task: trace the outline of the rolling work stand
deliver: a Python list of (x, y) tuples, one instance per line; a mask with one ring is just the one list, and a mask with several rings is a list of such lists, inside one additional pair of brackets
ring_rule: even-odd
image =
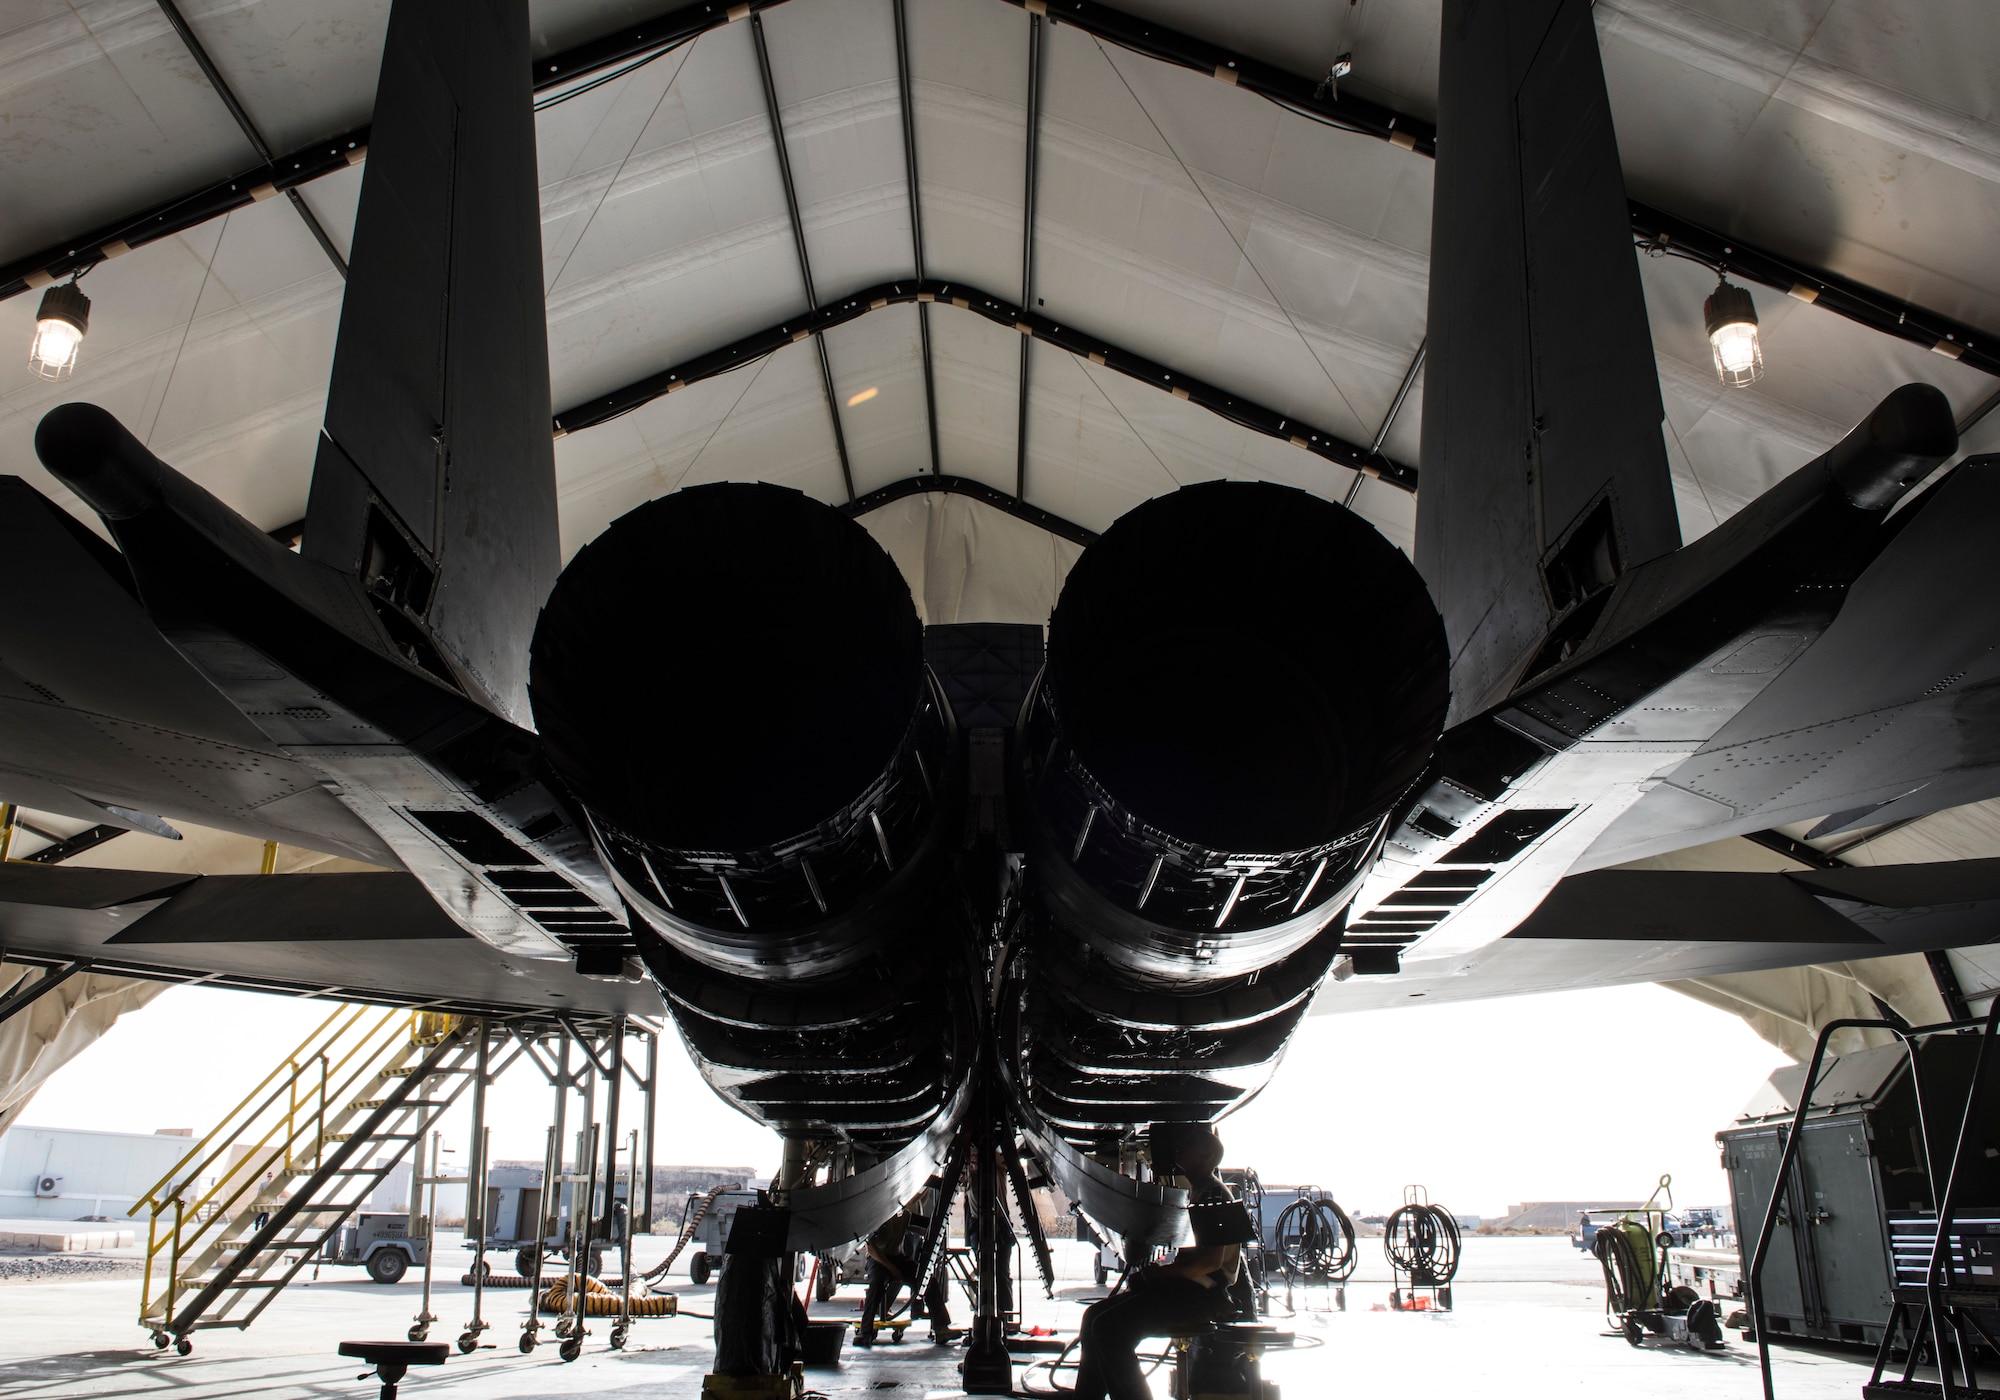
[[(1831, 1036), (1841, 1029), (1875, 1029), (1894, 1035), (1904, 1048), (1915, 1095), (1919, 1151), (1934, 1209), (1888, 1212), (1889, 1234), (1894, 1260), (1893, 1303), (1863, 1400), (1999, 1400), (2000, 1388), (1981, 1387), (1976, 1356), (1981, 1342), (1995, 1355), (1988, 1374), (2000, 1376), (2000, 1207), (1964, 1207), (1958, 1197), (1975, 1174), (1990, 1189), (1993, 1171), (1972, 1149), (1991, 1131), (1982, 1114), (1981, 1089), (2000, 1012), (2000, 997), (1994, 998), (1986, 1015), (1914, 1028), (1885, 1019), (1849, 1018), (1829, 1022), (1820, 1032), (1802, 1086), (1749, 1269), (1748, 1288), (1765, 1400), (1775, 1400), (1769, 1349), (1770, 1328), (1764, 1325), (1763, 1275), (1781, 1213), (1793, 1191), (1794, 1171)], [(1949, 1158), (1938, 1156), (1932, 1119), (1940, 1114), (1942, 1089), (1926, 1085), (1946, 1063), (1920, 1051), (1928, 1038), (1956, 1032), (1978, 1033)], [(1900, 1377), (1884, 1379), (1899, 1337), (1906, 1348)], [(1811, 1202), (1793, 1201), (1791, 1217), (1806, 1218)], [(1927, 1363), (1936, 1368), (1936, 1380), (1918, 1378), (1917, 1371)]]

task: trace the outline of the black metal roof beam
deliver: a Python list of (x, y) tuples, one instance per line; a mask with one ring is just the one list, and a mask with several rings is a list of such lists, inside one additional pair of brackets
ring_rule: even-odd
[(909, 496), (929, 492), (941, 492), (963, 496), (983, 503), (1065, 540), (1087, 546), (1099, 537), (1094, 531), (1034, 506), (985, 483), (953, 475), (923, 474), (902, 479), (871, 491), (842, 508), (851, 517), (858, 517)]
[[(2000, 376), (2000, 333), (1987, 332), (1853, 281), (1760, 248), (1634, 200), (1629, 202), (1634, 237), (1642, 246), (1660, 240), (1738, 278), (1799, 297), (1880, 332), (1897, 337)], [(1436, 126), (1411, 115), (1324, 86), (1315, 79), (1301, 76), (1093, 0), (1006, 0), (1011, 3), (1153, 59), (1206, 73), (1308, 118), (1385, 141), (1434, 159)]]
[(1154, 59), (1200, 72), (1327, 124), (1380, 139), (1429, 157), (1435, 154), (1436, 129), (1433, 124), (1352, 94), (1342, 95), (1319, 80), (1300, 75), (1093, 0), (1007, 0), (1011, 4)]
[[(495, 1024), (555, 1028), (552, 1012), (547, 1008), (450, 998), (424, 998), (388, 989), (368, 989), (347, 984), (311, 983), (255, 977), (245, 974), (208, 973), (97, 955), (87, 960), (12, 948), (6, 949), (6, 961), (59, 970), (81, 960), (79, 970), (98, 975), (164, 982), (175, 985), (208, 986), (286, 996), (346, 1001), (388, 1007), (440, 1010), (463, 1016), (484, 1017)], [(562, 1014), (587, 1025), (601, 1025), (620, 1013), (571, 1010)]]
[(1414, 493), (1419, 479), (1415, 468), (1161, 364), (962, 283), (914, 278), (870, 287), (558, 413), (553, 424), (559, 435), (602, 424), (664, 395), (746, 365), (808, 335), (816, 335), (890, 304), (948, 303), (1191, 402), (1250, 431), (1286, 441), (1343, 468), (1357, 470)]
[[(233, 92), (227, 84), (173, 0), (155, 0), (172, 26), (268, 171), (274, 171), (276, 158)], [(343, 279), (348, 275), (348, 265), (295, 187), (284, 191), (293, 208)]]
[[(180, 233), (259, 199), (290, 190), (359, 162), (365, 155), (370, 128), (364, 125), (310, 142), (246, 170), (120, 218), (0, 266), (0, 300), (42, 286), (159, 239)], [(786, 0), (739, 0), (735, 3), (696, 3), (680, 6), (534, 61), (532, 75), (536, 92), (559, 88), (639, 56), (679, 44), (781, 3)]]
[(2000, 375), (2000, 334), (1986, 332), (1840, 276), (1781, 256), (1634, 200), (1629, 202), (1635, 241), (1645, 251), (1672, 249), (1745, 282), (1754, 282), (1822, 308), (1881, 333), (1892, 336), (1994, 375)]
[[(905, 157), (907, 194), (910, 211), (914, 271), (918, 280), (927, 276), (915, 132), (913, 95), (907, 36), (906, 0), (892, 0), (900, 109)], [(941, 474), (941, 463), (935, 389), (934, 363), (930, 337), (929, 302), (917, 306), (931, 473)]]
[[(805, 231), (795, 189), (784, 131), (760, 15), (751, 15), (752, 36), (785, 198), (808, 306), (818, 306)], [(813, 337), (846, 497), (851, 503), (855, 498), (854, 482), (824, 337), (815, 329)]]
[[(1044, 44), (1044, 27), (1041, 14), (1030, 14), (1025, 135), (1021, 303), (1023, 307), (1034, 305), (1034, 266), (1036, 201), (1041, 107), (1041, 73)], [(1028, 455), (1028, 433), (1032, 335), (1022, 334), (1020, 347), (1017, 428), (1017, 471), (1014, 495), (1024, 501)]]

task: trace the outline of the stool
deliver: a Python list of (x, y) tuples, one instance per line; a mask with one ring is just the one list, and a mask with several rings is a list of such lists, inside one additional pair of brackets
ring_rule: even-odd
[(397, 1382), (401, 1380), (410, 1366), (442, 1365), (450, 1355), (450, 1346), (445, 1343), (423, 1343), (404, 1341), (348, 1341), (340, 1343), (338, 1355), (362, 1360), (376, 1368), (371, 1374), (381, 1382), (379, 1400), (397, 1400)]

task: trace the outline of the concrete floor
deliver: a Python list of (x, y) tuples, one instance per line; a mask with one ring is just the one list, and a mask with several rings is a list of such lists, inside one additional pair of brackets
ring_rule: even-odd
[[(1363, 1266), (1347, 1287), (1348, 1312), (1319, 1311), (1300, 1295), (1297, 1317), (1275, 1320), (1312, 1344), (1267, 1355), (1263, 1373), (1291, 1400), (1341, 1393), (1369, 1396), (1601, 1396), (1627, 1400), (1750, 1400), (1759, 1390), (1755, 1352), (1732, 1332), (1729, 1351), (1709, 1356), (1667, 1346), (1636, 1349), (1604, 1333), (1597, 1265), (1560, 1238), (1469, 1239), (1452, 1314), (1405, 1314), (1371, 1310), (1386, 1302), (1389, 1284), (1376, 1241), (1362, 1240)], [(373, 1395), (372, 1384), (355, 1379), (363, 1367), (334, 1354), (342, 1339), (403, 1336), (421, 1301), (416, 1275), (394, 1287), (371, 1284), (355, 1270), (326, 1270), (318, 1283), (294, 1284), (248, 1332), (201, 1331), (191, 1357), (156, 1352), (133, 1321), (140, 1293), (137, 1279), (0, 1286), (0, 1394), (16, 1400), (80, 1397), (312, 1397)], [(639, 1321), (625, 1353), (608, 1350), (606, 1320), (595, 1320), (581, 1359), (564, 1364), (547, 1341), (530, 1357), (516, 1350), (526, 1293), (488, 1292), (491, 1347), (412, 1374), (402, 1385), (405, 1400), (561, 1396), (696, 1397), (711, 1354), (708, 1322), (690, 1318)], [(887, 1390), (915, 1399), (958, 1395), (955, 1351), (928, 1346), (921, 1323), (903, 1345), (846, 1350), (842, 1366), (808, 1372), (809, 1385), (830, 1396)], [(1785, 1400), (1853, 1400), (1867, 1369), (1865, 1357), (1781, 1348), (1777, 1363), (1777, 1394)], [(1025, 1322), (1071, 1334), (1083, 1305), (1092, 1297), (1087, 1251), (1062, 1244), (1055, 1301), (1029, 1287)], [(456, 1283), (465, 1255), (448, 1247), (439, 1256), (453, 1266), (451, 1282), (435, 1290), (433, 1340), (453, 1341), (470, 1317), (471, 1292)], [(859, 1289), (813, 1308), (814, 1317), (852, 1318), (859, 1312)], [(677, 1268), (676, 1290), (685, 1306), (706, 1313), (714, 1288), (692, 1288)], [(640, 1267), (664, 1256), (665, 1240), (642, 1241)], [(1048, 1373), (1021, 1367), (1016, 1382), (1046, 1390)]]

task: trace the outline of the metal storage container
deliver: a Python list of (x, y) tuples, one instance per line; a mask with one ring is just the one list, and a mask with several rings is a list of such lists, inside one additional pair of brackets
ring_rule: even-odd
[[(1787, 1199), (1779, 1212), (1762, 1283), (1767, 1325), (1771, 1335), (1878, 1344), (1892, 1307), (1891, 1214), (1935, 1209), (1907, 1052), (1897, 1044), (1829, 1059), (1804, 1126)], [(1756, 1249), (1807, 1068), (1796, 1064), (1776, 1071), (1731, 1127), (1718, 1133), (1746, 1272)], [(1977, 1037), (1946, 1035), (1928, 1038), (1922, 1050), (1923, 1110), (1940, 1173), (1946, 1170), (1964, 1113)], [(1955, 1215), (1986, 1217), (2000, 1198), (2000, 1074), (1987, 1073), (1956, 1189)]]

